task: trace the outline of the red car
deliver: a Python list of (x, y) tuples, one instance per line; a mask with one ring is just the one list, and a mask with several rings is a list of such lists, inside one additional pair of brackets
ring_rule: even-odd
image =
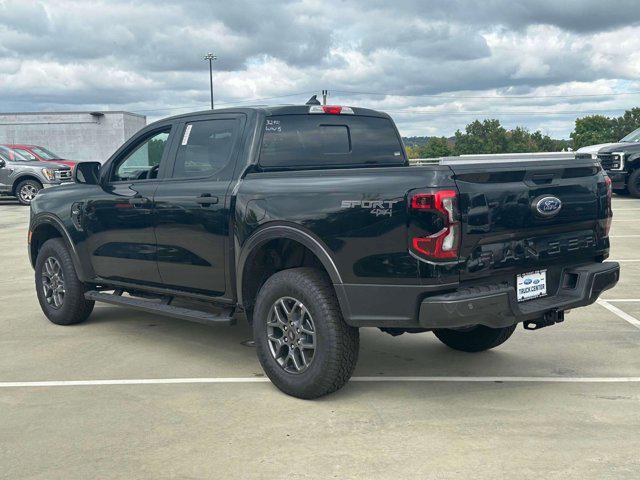
[(51, 162), (68, 165), (73, 168), (78, 162), (64, 159), (43, 147), (35, 145), (17, 144), (5, 144), (5, 146), (14, 150), (31, 160), (35, 160)]

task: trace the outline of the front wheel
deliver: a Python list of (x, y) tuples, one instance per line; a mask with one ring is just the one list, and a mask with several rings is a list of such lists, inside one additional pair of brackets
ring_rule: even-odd
[(628, 178), (627, 184), (627, 188), (631, 196), (635, 198), (640, 198), (640, 167), (631, 173)]
[(38, 300), (44, 313), (51, 322), (60, 325), (68, 325), (80, 323), (86, 319), (93, 310), (94, 302), (86, 300), (84, 296), (86, 289), (77, 277), (71, 256), (62, 238), (54, 238), (45, 242), (38, 253), (35, 266), (35, 280)]
[(478, 352), (487, 350), (498, 346), (508, 340), (515, 330), (516, 324), (512, 326), (494, 329), (483, 325), (478, 325), (465, 330), (443, 329), (435, 329), (434, 333), (438, 339), (446, 345), (453, 349), (468, 352)]
[(268, 279), (259, 291), (253, 315), (253, 328), (258, 358), (265, 372), (277, 388), (292, 396), (305, 399), (317, 398), (340, 389), (350, 378), (356, 365), (359, 346), (359, 329), (349, 326), (344, 321), (333, 288), (324, 272), (310, 268), (296, 268), (278, 272)]
[(31, 202), (35, 197), (39, 191), (43, 188), (41, 184), (37, 181), (28, 179), (20, 182), (16, 188), (16, 196), (19, 202), (23, 205), (30, 205)]

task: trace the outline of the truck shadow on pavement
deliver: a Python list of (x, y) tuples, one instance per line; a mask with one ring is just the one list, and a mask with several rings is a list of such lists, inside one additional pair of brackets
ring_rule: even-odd
[[(256, 357), (255, 348), (246, 346), (242, 343), (252, 339), (252, 329), (245, 321), (231, 327), (213, 327), (118, 307), (99, 306), (81, 329), (94, 329), (96, 338), (106, 333), (113, 342), (113, 337), (122, 336), (123, 355), (135, 355), (141, 351), (151, 351), (160, 356), (164, 365), (168, 356), (172, 359), (179, 372), (178, 376), (191, 377), (252, 377), (264, 375)], [(431, 333), (409, 335), (393, 338), (375, 329), (362, 329), (359, 363), (353, 376), (426, 376), (469, 375), (480, 370), (498, 371), (509, 365), (526, 363), (531, 366), (531, 360), (518, 353), (497, 350), (474, 354), (469, 354), (452, 350), (438, 342)], [(379, 389), (378, 383), (358, 383), (358, 388), (345, 389), (330, 397), (364, 393)], [(155, 376), (162, 378), (175, 376), (176, 367), (165, 373), (159, 364)], [(134, 337), (135, 351), (128, 347)], [(416, 386), (416, 391), (424, 390)]]

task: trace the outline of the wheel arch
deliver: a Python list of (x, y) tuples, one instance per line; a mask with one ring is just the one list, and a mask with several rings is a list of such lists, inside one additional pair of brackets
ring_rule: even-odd
[(631, 167), (631, 169), (637, 169), (640, 165), (640, 152), (636, 152), (629, 155), (630, 156), (626, 159), (625, 163), (627, 167)]
[[(257, 293), (264, 282), (269, 276), (278, 271), (301, 266), (312, 266), (324, 270), (332, 284), (343, 284), (341, 275), (326, 246), (313, 233), (309, 232), (298, 226), (279, 224), (270, 224), (262, 227), (251, 235), (246, 241), (240, 251), (238, 258), (236, 272), (236, 288), (238, 300), (238, 304), (244, 308), (250, 318)], [(294, 258), (277, 259), (269, 265), (270, 257), (292, 252)]]
[(22, 182), (26, 180), (32, 180), (38, 183), (42, 186), (43, 186), (43, 182), (36, 176), (32, 174), (23, 174), (14, 179), (12, 186), (11, 193), (14, 197), (15, 196), (17, 192), (16, 192), (18, 185)]
[(61, 221), (53, 215), (45, 214), (33, 221), (29, 229), (29, 257), (32, 267), (35, 267), (36, 260), (40, 249), (45, 242), (53, 238), (61, 238), (65, 243), (69, 251), (74, 264), (78, 278), (83, 282), (88, 278), (81, 262), (73, 240)]

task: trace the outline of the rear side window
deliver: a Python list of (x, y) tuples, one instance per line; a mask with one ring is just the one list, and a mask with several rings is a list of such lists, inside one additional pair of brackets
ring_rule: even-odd
[(173, 178), (189, 178), (208, 177), (223, 169), (229, 163), (238, 127), (238, 119), (214, 119), (187, 123), (178, 148), (173, 174)]
[(310, 168), (367, 165), (402, 165), (405, 161), (400, 141), (392, 122), (386, 118), (340, 115), (286, 115), (267, 117), (259, 162), (262, 167), (295, 167)]

